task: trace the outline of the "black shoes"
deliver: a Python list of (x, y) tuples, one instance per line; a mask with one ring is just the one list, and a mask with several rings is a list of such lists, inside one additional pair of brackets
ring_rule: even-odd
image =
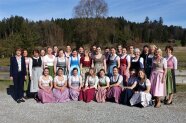
[(23, 99), (19, 99), (16, 101), (19, 105), (19, 103), (24, 102), (26, 101)]

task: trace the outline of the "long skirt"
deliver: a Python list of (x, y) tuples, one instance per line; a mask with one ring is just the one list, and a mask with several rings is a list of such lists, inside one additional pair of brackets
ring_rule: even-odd
[(131, 97), (130, 102), (131, 106), (138, 104), (140, 104), (144, 107), (146, 107), (150, 105), (150, 102), (152, 97), (150, 93), (141, 92), (133, 94), (132, 99)]
[(49, 70), (49, 75), (53, 77), (51, 78), (54, 78), (54, 66), (48, 66)]
[[(74, 89), (70, 88), (69, 91), (69, 95), (70, 99), (74, 101), (78, 101), (80, 92)], [(78, 87), (77, 86), (77, 88), (78, 88)]]
[(30, 80), (29, 73), (27, 70), (26, 80), (25, 78), (24, 85), (24, 92), (28, 93), (29, 89), (29, 84)]
[(152, 71), (150, 80), (151, 82), (151, 93), (153, 96), (162, 97), (160, 96), (165, 96), (166, 95), (165, 92), (165, 83), (162, 83), (163, 76), (163, 72), (157, 71)]
[(82, 89), (80, 92), (79, 100), (81, 101), (82, 100), (87, 103), (90, 102), (95, 99), (95, 88), (90, 88), (92, 89), (88, 89), (84, 91)]
[(100, 87), (100, 89), (99, 87), (96, 93), (96, 101), (99, 103), (104, 103), (106, 99), (106, 97), (107, 89), (105, 88)]
[(174, 69), (167, 69), (166, 82), (166, 91), (167, 95), (172, 93), (176, 93), (176, 86), (175, 77), (175, 73)]
[(30, 91), (31, 93), (38, 92), (39, 88), (38, 85), (39, 78), (42, 74), (42, 70), (43, 71), (41, 67), (34, 67), (32, 70), (32, 75), (30, 87)]
[(130, 105), (130, 100), (133, 94), (133, 90), (131, 89), (126, 89), (122, 91), (121, 94), (120, 100), (122, 104), (126, 105)]
[(129, 71), (125, 70), (127, 69), (127, 66), (125, 65), (121, 65), (120, 68), (120, 75), (124, 76), (123, 77), (123, 82), (126, 87), (125, 83), (126, 84), (128, 79), (130, 75), (129, 76)]
[(117, 103), (119, 103), (119, 101), (122, 89), (120, 86), (113, 86), (115, 87), (111, 87), (108, 91), (107, 94), (107, 98), (110, 99), (115, 99), (113, 100)]
[(69, 91), (68, 88), (65, 88), (62, 93), (61, 90), (57, 89), (54, 88), (53, 90), (53, 94), (55, 98), (56, 103), (57, 102), (60, 102), (61, 103), (70, 101), (69, 95)]
[(83, 85), (84, 86), (86, 79), (89, 73), (89, 67), (83, 67), (81, 71), (81, 73)]
[[(52, 91), (49, 93), (45, 92), (43, 89), (39, 89), (38, 93), (38, 97), (41, 102), (44, 103), (54, 103), (55, 101), (55, 97), (53, 95)], [(49, 89), (51, 87), (46, 87), (46, 89)]]
[(79, 65), (74, 65), (70, 66), (69, 76), (73, 75), (72, 74), (73, 69), (76, 68), (78, 69), (78, 75), (80, 75), (80, 69)]

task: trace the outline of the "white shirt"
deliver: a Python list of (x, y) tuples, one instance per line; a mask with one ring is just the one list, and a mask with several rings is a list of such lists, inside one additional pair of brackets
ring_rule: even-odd
[(99, 81), (99, 80), (97, 76), (93, 77), (92, 76), (88, 76), (86, 80), (85, 86), (87, 86), (85, 87), (89, 86), (89, 82), (94, 81), (94, 86), (96, 89)]
[(18, 65), (18, 71), (21, 71), (22, 70), (21, 63), (22, 58), (21, 56), (18, 60), (17, 56), (16, 58)]
[(67, 76), (65, 75), (63, 75), (63, 80), (59, 80), (59, 78), (58, 80), (59, 76), (56, 76), (54, 79), (54, 83), (55, 83), (59, 86), (63, 86), (67, 80)]
[(109, 59), (112, 60), (114, 60), (116, 57), (116, 61), (120, 60), (120, 57), (116, 54), (112, 55), (112, 53)]
[[(105, 77), (99, 77), (99, 82), (100, 84), (104, 84), (110, 83), (110, 78), (107, 76), (103, 76)], [(105, 82), (106, 80), (106, 83)]]
[(55, 56), (53, 54), (51, 59), (48, 55), (45, 55), (44, 58), (44, 62), (46, 66), (54, 66), (54, 64)]
[(50, 75), (48, 80), (44, 80), (43, 77), (45, 76), (41, 75), (43, 76), (40, 76), (39, 81), (41, 82), (42, 86), (49, 86), (49, 85), (53, 80), (53, 79)]
[[(175, 56), (173, 56), (172, 61), (174, 65), (174, 68), (176, 71), (177, 67), (177, 62), (178, 64), (177, 59)], [(168, 56), (164, 58), (168, 61), (172, 56), (172, 54), (169, 58)]]
[(80, 81), (78, 82), (82, 83), (82, 77), (77, 75), (78, 76), (71, 75), (73, 76), (69, 76), (68, 82), (70, 86), (72, 82), (75, 81)]
[[(120, 85), (123, 81), (123, 76), (119, 74), (115, 77), (117, 78), (115, 78), (114, 74), (110, 79), (111, 84), (115, 82), (119, 83)], [(119, 78), (118, 79), (118, 77), (119, 77)], [(118, 81), (117, 82), (117, 80), (118, 80)]]
[(120, 59), (124, 59), (126, 56), (127, 62), (129, 62), (131, 61), (131, 56), (127, 54), (126, 55), (122, 55)]

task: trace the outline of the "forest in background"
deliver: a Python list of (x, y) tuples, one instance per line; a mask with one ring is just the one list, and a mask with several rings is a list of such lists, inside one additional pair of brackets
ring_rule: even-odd
[(173, 42), (177, 40), (181, 41), (181, 45), (185, 47), (186, 41), (186, 29), (178, 26), (169, 26), (163, 25), (163, 18), (160, 17), (159, 20), (155, 20), (151, 21), (148, 17), (145, 18), (143, 23), (139, 23), (127, 21), (124, 17), (90, 18), (86, 18), (58, 19), (54, 19), (42, 21), (31, 21), (23, 17), (19, 16), (12, 16), (9, 18), (5, 18), (0, 21), (0, 51), (1, 55), (10, 56), (14, 50), (18, 47), (27, 48), (25, 49), (31, 50), (39, 46), (43, 47), (56, 45), (61, 46), (69, 45), (73, 45), (77, 47), (80, 46), (90, 45), (94, 44), (102, 46), (108, 46), (111, 44), (119, 44), (126, 45), (144, 43), (164, 43), (172, 41)]

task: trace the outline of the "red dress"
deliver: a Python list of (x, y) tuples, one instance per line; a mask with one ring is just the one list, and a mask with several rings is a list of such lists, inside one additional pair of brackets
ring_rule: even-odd
[(126, 55), (122, 60), (122, 56), (120, 59), (120, 75), (124, 76), (123, 77), (123, 82), (127, 82), (126, 81), (129, 77), (128, 73), (129, 74), (130, 73), (126, 70), (127, 68), (127, 56), (129, 55)]

